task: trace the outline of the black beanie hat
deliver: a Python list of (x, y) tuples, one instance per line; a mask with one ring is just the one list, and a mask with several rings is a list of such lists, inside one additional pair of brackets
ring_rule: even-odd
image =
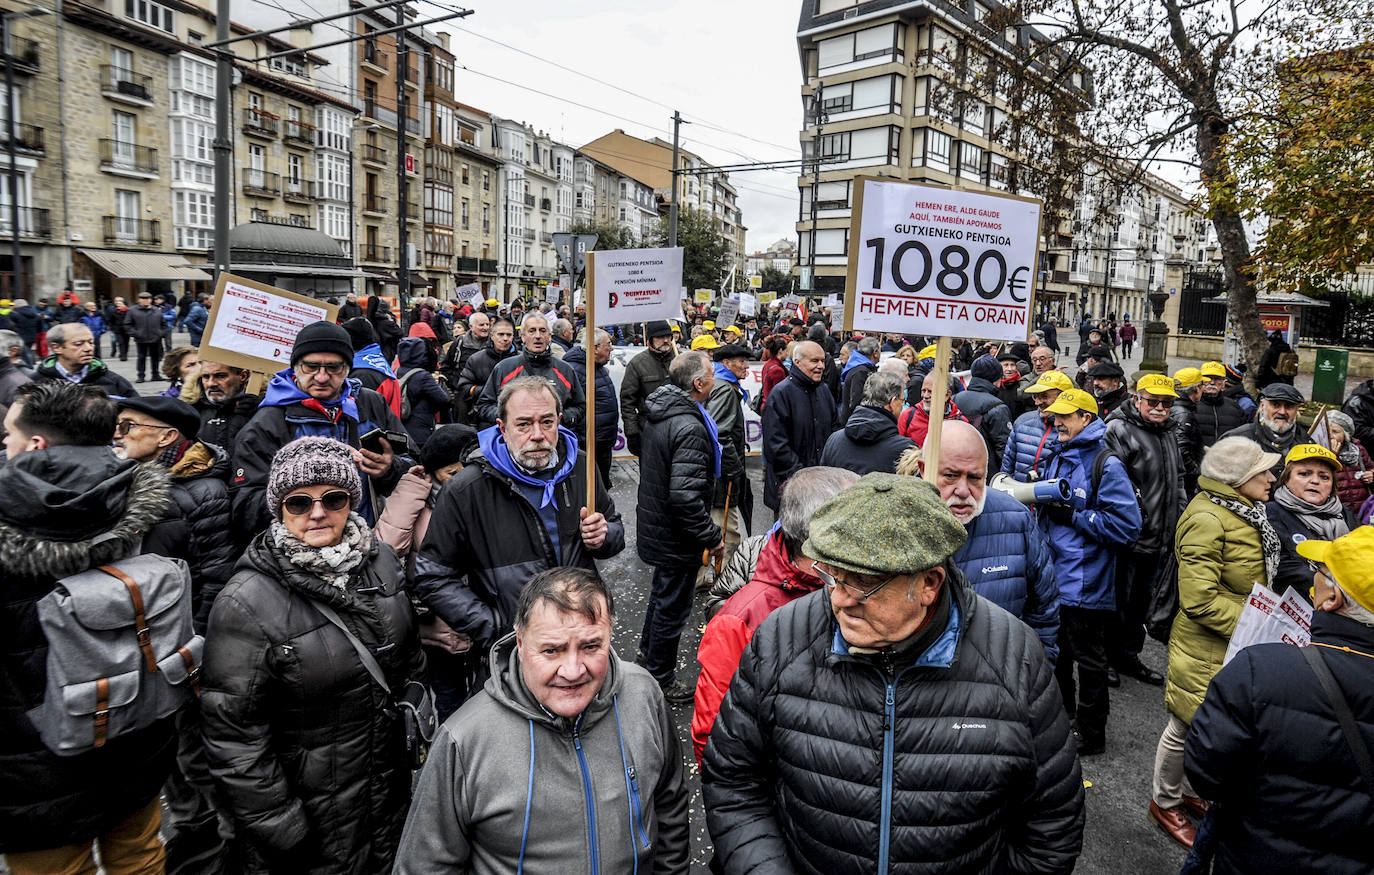
[(426, 473), (432, 476), (435, 472), (456, 462), (466, 462), (467, 456), (478, 446), (477, 430), (465, 424), (449, 424), (437, 427), (423, 445), (421, 452), (422, 463)]
[(352, 362), (354, 352), (348, 332), (341, 327), (331, 322), (321, 320), (310, 324), (301, 329), (295, 339), (292, 349), (290, 362), (293, 366), (304, 357), (312, 353), (331, 353), (339, 355), (347, 364)]
[(345, 321), (341, 326), (349, 335), (354, 353), (377, 342), (376, 332), (371, 323), (367, 318), (360, 316)]

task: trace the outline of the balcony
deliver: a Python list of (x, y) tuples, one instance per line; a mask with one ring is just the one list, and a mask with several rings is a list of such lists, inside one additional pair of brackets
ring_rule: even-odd
[(376, 120), (380, 118), (379, 113), (379, 107), (376, 99), (372, 97), (368, 97), (363, 99), (363, 117)]
[(540, 238), (543, 243), (547, 244), (551, 244), (553, 241), (553, 234), (550, 232), (541, 232)]
[(158, 154), (156, 149), (127, 142), (111, 139), (99, 139), (101, 171), (126, 176), (151, 179), (158, 176)]
[(36, 41), (16, 36), (10, 36), (10, 43), (12, 51), (11, 57), (15, 73), (36, 74), (40, 68), (39, 45)]
[(372, 213), (385, 213), (386, 209), (386, 198), (374, 193), (366, 193), (363, 198), (362, 211)]
[(407, 85), (413, 87), (418, 87), (419, 75), (417, 66), (408, 66), (405, 75), (405, 80)]
[(160, 225), (159, 220), (148, 220), (119, 216), (104, 216), (103, 221), (104, 243), (110, 244), (161, 246)]
[(523, 239), (530, 241), (534, 241), (536, 238), (536, 232), (532, 229), (526, 229), (523, 233)]
[(370, 243), (365, 243), (360, 248), (359, 253), (360, 261), (371, 263), (380, 263), (389, 264), (392, 260), (390, 248)]
[[(18, 207), (18, 225), (20, 236), (34, 238), (50, 239), (52, 235), (48, 209), (44, 209), (28, 207)], [(0, 237), (11, 238), (14, 226), (11, 221), (11, 211), (9, 205), (0, 205)]]
[[(44, 128), (26, 124), (15, 124), (13, 141), (16, 149), (41, 154), (45, 152)], [(8, 122), (0, 121), (0, 145), (6, 145), (11, 141)]]
[(282, 193), (284, 200), (301, 203), (312, 203), (318, 200), (315, 181), (311, 180), (291, 179), (287, 178)]
[(243, 168), (241, 173), (242, 179), (242, 188), (245, 195), (260, 197), (277, 197), (281, 192), (281, 175), (254, 168)]
[(288, 142), (300, 145), (311, 146), (315, 145), (316, 137), (316, 126), (300, 120), (286, 120), (283, 139)]
[(408, 134), (414, 135), (418, 136), (421, 132), (421, 125), (419, 120), (407, 117), (405, 120), (405, 128)]
[(528, 207), (533, 207), (536, 203), (536, 199), (534, 195), (530, 194), (526, 194), (524, 197), (524, 205)]
[(261, 109), (250, 107), (243, 110), (243, 131), (245, 135), (253, 136), (266, 139), (274, 139), (278, 134), (280, 127), (280, 118)]
[(385, 148), (371, 144), (361, 144), (358, 153), (360, 159), (363, 163), (379, 165), (386, 165), (388, 152)]
[(496, 274), (498, 271), (498, 262), (494, 259), (479, 259), (478, 266), (478, 272), (484, 274)]
[(552, 210), (552, 203), (551, 199), (547, 198), (540, 199), (540, 210), (547, 212)]
[(472, 257), (462, 256), (458, 256), (455, 261), (455, 271), (462, 273), (474, 273), (478, 271), (479, 267), (479, 259)]
[(365, 43), (361, 64), (380, 76), (387, 72), (389, 60), (387, 54), (379, 49), (374, 43)]
[(101, 73), (102, 93), (105, 97), (120, 103), (138, 106), (153, 106), (152, 77), (136, 73), (130, 69), (112, 65), (102, 65), (100, 69)]
[(420, 204), (412, 198), (408, 198), (405, 207), (405, 214), (408, 221), (420, 221)]

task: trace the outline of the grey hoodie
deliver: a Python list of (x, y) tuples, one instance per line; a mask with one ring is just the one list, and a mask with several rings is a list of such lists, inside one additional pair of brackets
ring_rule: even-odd
[(612, 652), (604, 685), (582, 716), (573, 722), (546, 712), (524, 683), (513, 633), (493, 644), (490, 661), (493, 671), (483, 690), (446, 721), (434, 742), (416, 788), (395, 864), (395, 875), (426, 875), (448, 871), (495, 875), (524, 871), (534, 873), (686, 873), (689, 853), (688, 796), (678, 735), (656, 681), (641, 667), (624, 663)]

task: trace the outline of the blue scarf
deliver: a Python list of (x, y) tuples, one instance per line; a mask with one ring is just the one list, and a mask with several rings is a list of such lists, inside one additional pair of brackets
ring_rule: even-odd
[(721, 363), (714, 363), (714, 373), (717, 378), (733, 384), (741, 390), (743, 402), (747, 404), (749, 400), (749, 393), (741, 385), (737, 376)]
[(552, 505), (557, 508), (554, 496), (555, 487), (571, 474), (575, 465), (578, 451), (577, 435), (561, 425), (558, 430), (562, 445), (560, 450), (563, 460), (559, 468), (547, 479), (531, 476), (521, 469), (511, 457), (508, 445), (498, 426), (493, 426), (478, 432), (479, 445), (485, 458), (493, 467), (513, 480), (544, 490), (540, 508)]
[(714, 452), (714, 477), (719, 478), (721, 474), (722, 449), (719, 439), (718, 427), (703, 405), (698, 402), (697, 405), (702, 415), (703, 420), (711, 438)]

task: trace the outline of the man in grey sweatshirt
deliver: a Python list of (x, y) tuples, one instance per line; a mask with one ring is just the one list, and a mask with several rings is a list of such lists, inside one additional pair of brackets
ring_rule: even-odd
[(394, 869), (398, 875), (459, 871), (483, 875), (529, 872), (687, 873), (689, 864), (688, 798), (679, 739), (657, 682), (641, 667), (621, 662), (612, 649), (613, 599), (594, 571), (561, 566), (535, 575), (524, 587), (515, 613), (515, 631), (491, 647), (491, 676), (482, 690), (447, 720), (436, 737), (414, 795)]

